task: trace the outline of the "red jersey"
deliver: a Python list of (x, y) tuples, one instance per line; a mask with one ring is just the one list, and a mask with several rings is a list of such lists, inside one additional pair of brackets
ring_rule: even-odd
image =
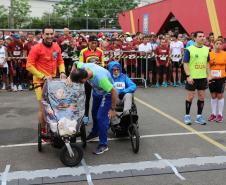
[(9, 54), (9, 56), (16, 57), (22, 57), (23, 55), (23, 46), (22, 42), (15, 42), (13, 41), (9, 43), (7, 47), (7, 50)]
[(169, 61), (169, 57), (170, 53), (169, 47), (165, 46), (158, 46), (156, 49), (157, 61), (158, 61), (160, 65), (164, 65)]
[(27, 60), (26, 69), (33, 74), (33, 82), (36, 83), (43, 83), (42, 77), (49, 76), (55, 77), (57, 72), (57, 67), (59, 67), (59, 71), (61, 72), (65, 72), (64, 66), (64, 62), (61, 54), (61, 50), (58, 44), (53, 42), (51, 47), (46, 47), (43, 43), (39, 43), (32, 47), (29, 53)]
[(38, 44), (38, 42), (36, 41), (31, 41), (33, 42), (29, 42), (25, 43), (24, 48), (25, 51), (27, 51), (27, 55), (28, 55), (31, 49), (34, 45)]
[(135, 65), (136, 63), (136, 61), (137, 53), (133, 51), (137, 50), (136, 49), (136, 47), (132, 45), (125, 45), (123, 49), (123, 51), (127, 51), (122, 53), (124, 54), (123, 55), (124, 57), (126, 56), (129, 58), (125, 58), (126, 64), (129, 65)]

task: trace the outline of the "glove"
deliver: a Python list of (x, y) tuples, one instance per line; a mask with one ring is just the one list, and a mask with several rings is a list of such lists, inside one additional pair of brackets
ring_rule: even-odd
[(125, 94), (124, 92), (121, 92), (118, 96), (120, 100), (122, 100)]

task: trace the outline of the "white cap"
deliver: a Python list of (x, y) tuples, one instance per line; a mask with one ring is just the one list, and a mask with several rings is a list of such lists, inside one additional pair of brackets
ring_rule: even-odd
[(130, 42), (133, 41), (132, 37), (127, 37), (126, 40), (126, 42)]

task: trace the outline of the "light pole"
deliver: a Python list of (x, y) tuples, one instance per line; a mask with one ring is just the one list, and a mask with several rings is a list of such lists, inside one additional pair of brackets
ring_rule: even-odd
[(87, 24), (89, 24), (88, 21), (89, 17), (88, 19), (89, 16), (88, 9), (86, 9), (85, 18), (86, 16), (86, 29), (88, 30), (89, 25)]

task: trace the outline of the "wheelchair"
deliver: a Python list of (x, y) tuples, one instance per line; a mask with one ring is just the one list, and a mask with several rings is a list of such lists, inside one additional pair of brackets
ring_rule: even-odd
[(116, 118), (118, 122), (117, 124), (113, 123), (115, 119), (111, 120), (110, 126), (113, 133), (116, 137), (129, 137), (130, 141), (131, 141), (132, 149), (134, 153), (138, 153), (139, 151), (140, 140), (138, 120), (137, 109), (136, 105), (134, 101), (134, 96), (132, 99), (132, 104), (131, 109), (130, 109), (128, 114), (124, 114), (123, 111), (124, 104), (122, 103), (116, 106), (117, 118)]

